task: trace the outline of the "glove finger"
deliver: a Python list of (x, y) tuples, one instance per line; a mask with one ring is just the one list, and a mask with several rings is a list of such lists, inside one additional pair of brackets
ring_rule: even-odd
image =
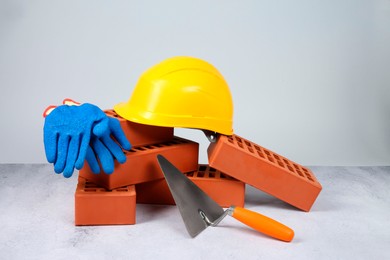
[(71, 177), (74, 171), (76, 159), (77, 159), (79, 152), (80, 137), (78, 134), (70, 139), (68, 152), (67, 156), (66, 163), (64, 170), (63, 175), (67, 178)]
[(65, 167), (65, 164), (67, 156), (69, 144), (69, 136), (65, 136), (61, 135), (59, 137), (57, 151), (58, 149), (58, 153), (57, 158), (54, 164), (54, 171), (57, 173), (62, 173)]
[(99, 137), (103, 137), (102, 136), (110, 133), (109, 130), (110, 132), (109, 126), (109, 122), (108, 117), (106, 117), (94, 124), (93, 129), (93, 134), (94, 134)]
[(115, 118), (109, 118), (109, 124), (111, 132), (113, 136), (119, 143), (124, 149), (129, 150), (131, 149), (131, 145), (129, 141), (127, 139), (121, 127), (119, 120)]
[(100, 168), (99, 164), (97, 160), (94, 152), (90, 146), (88, 146), (86, 157), (86, 160), (89, 166), (93, 173), (97, 174), (100, 173)]
[(50, 163), (54, 163), (56, 160), (57, 147), (58, 135), (57, 133), (53, 131), (45, 124), (44, 129), (44, 145), (46, 157), (48, 162)]
[(83, 167), (84, 163), (85, 160), (88, 152), (91, 135), (90, 133), (90, 129), (86, 129), (88, 130), (83, 134), (81, 135), (81, 139), (79, 151), (77, 159), (75, 163), (75, 168), (79, 170)]
[(95, 152), (96, 155), (100, 162), (102, 168), (105, 173), (110, 174), (114, 171), (114, 159), (111, 153), (110, 152), (98, 138), (93, 138), (92, 147)]
[(126, 161), (126, 157), (121, 148), (117, 143), (112, 140), (110, 136), (106, 135), (107, 136), (103, 136), (101, 139), (103, 143), (106, 147), (118, 161), (118, 162), (123, 163)]

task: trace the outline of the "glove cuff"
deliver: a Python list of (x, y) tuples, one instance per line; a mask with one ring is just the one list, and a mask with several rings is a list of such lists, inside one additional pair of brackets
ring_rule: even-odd
[(62, 102), (63, 105), (71, 105), (69, 106), (73, 105), (77, 105), (77, 106), (81, 105), (81, 103), (73, 100), (69, 98), (65, 98)]
[(57, 106), (53, 105), (51, 105), (47, 107), (44, 111), (42, 115), (44, 118), (52, 112)]
[[(80, 103), (75, 101), (69, 98), (65, 98), (62, 102), (63, 105), (67, 105), (71, 106), (74, 105), (78, 106), (82, 104)], [(47, 107), (44, 111), (42, 115), (44, 118), (50, 114), (57, 106), (53, 105), (51, 105)]]

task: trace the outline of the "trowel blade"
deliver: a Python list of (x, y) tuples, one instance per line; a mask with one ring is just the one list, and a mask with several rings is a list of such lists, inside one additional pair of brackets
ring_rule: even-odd
[(197, 186), (164, 157), (161, 155), (157, 155), (158, 161), (167, 182), (170, 190), (177, 206), (178, 207), (187, 230), (191, 237), (194, 237), (207, 228), (208, 225), (201, 215), (202, 211), (210, 222), (213, 222), (224, 214), (224, 210), (202, 190)]

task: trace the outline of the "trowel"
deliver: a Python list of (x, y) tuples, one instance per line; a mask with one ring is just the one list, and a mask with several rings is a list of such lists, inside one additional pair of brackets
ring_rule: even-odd
[(217, 226), (225, 216), (229, 215), (258, 231), (272, 237), (283, 241), (290, 242), (294, 236), (294, 231), (288, 227), (268, 217), (244, 208), (232, 206), (225, 210), (221, 207), (202, 190), (196, 185), (162, 155), (157, 155), (157, 159), (164, 175), (175, 202), (178, 207), (187, 230), (191, 237), (195, 237), (209, 226)]

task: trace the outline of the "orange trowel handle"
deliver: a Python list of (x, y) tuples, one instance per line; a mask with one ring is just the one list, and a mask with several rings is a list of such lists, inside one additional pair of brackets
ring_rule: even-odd
[(260, 232), (265, 234), (283, 241), (289, 242), (293, 239), (294, 235), (294, 231), (288, 227), (270, 218), (255, 212), (239, 207), (234, 207), (231, 215), (236, 219), (245, 224)]

